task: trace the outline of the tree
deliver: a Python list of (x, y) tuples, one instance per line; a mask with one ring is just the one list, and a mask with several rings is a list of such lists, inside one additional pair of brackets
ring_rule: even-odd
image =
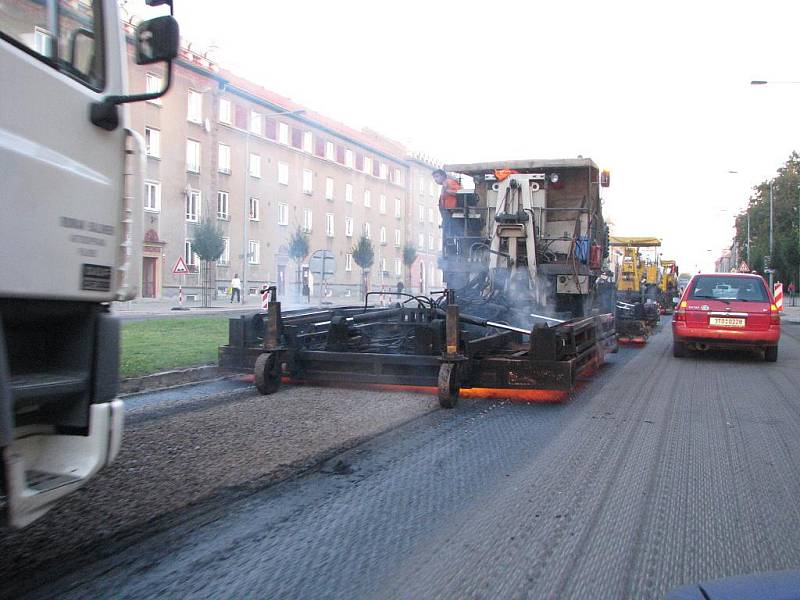
[(402, 258), (403, 263), (406, 268), (406, 286), (409, 290), (409, 292), (411, 288), (410, 283), (411, 278), (410, 269), (417, 257), (417, 252), (415, 247), (410, 244), (406, 244), (403, 249)]
[(366, 295), (367, 287), (367, 274), (374, 261), (374, 250), (371, 241), (362, 233), (357, 243), (352, 249), (352, 254), (354, 262), (362, 269), (362, 295)]
[(203, 307), (207, 307), (211, 290), (216, 289), (216, 270), (209, 267), (211, 263), (215, 263), (225, 251), (225, 242), (221, 231), (215, 222), (206, 217), (196, 229), (192, 245), (192, 250), (202, 260), (201, 271), (201, 298)]
[(297, 272), (298, 297), (301, 297), (301, 265), (310, 252), (310, 248), (308, 239), (306, 235), (299, 226), (290, 237), (288, 248), (289, 257), (296, 262)]
[[(747, 239), (747, 218), (749, 213), (750, 227), (750, 269), (763, 273), (763, 260), (766, 255), (771, 256), (771, 267), (776, 271), (774, 279), (783, 281), (786, 285), (793, 280), (797, 283), (800, 266), (800, 242), (798, 238), (800, 217), (800, 155), (794, 151), (783, 165), (777, 169), (776, 177), (762, 182), (754, 187), (746, 211), (736, 217), (736, 242), (742, 257), (746, 257)], [(769, 244), (770, 184), (772, 188), (773, 222), (773, 245), (771, 254)]]

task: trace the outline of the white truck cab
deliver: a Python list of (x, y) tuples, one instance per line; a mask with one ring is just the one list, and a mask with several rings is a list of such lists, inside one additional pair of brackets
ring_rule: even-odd
[[(4, 525), (21, 528), (44, 514), (55, 501), (76, 489), (117, 456), (123, 428), (123, 403), (117, 398), (119, 361), (119, 322), (110, 313), (110, 302), (134, 298), (139, 282), (143, 189), (143, 144), (140, 136), (128, 128), (125, 103), (156, 98), (168, 91), (169, 77), (163, 91), (133, 96), (127, 94), (127, 42), (119, 21), (117, 0), (4, 0), (0, 5), (0, 76), (4, 93), (0, 95), (0, 322), (0, 500)], [(148, 0), (148, 5), (169, 4), (170, 14), (142, 23), (135, 32), (136, 57), (138, 63), (168, 62), (177, 55), (179, 35), (170, 0)]]

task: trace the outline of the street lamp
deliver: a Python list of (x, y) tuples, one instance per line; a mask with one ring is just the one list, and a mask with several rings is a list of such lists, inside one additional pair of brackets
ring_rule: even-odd
[(749, 83), (754, 86), (759, 86), (777, 84), (800, 84), (800, 81), (775, 81), (757, 80), (753, 80)]
[[(245, 128), (246, 137), (246, 142), (244, 166), (245, 175), (244, 196), (243, 228), (242, 277), (242, 289), (241, 300), (242, 304), (246, 303), (246, 299), (248, 294), (248, 287), (247, 270), (250, 255), (248, 235), (249, 231), (249, 183), (250, 173), (249, 169), (251, 133), (249, 119)], [(297, 109), (299, 110), (272, 112), (267, 115), (268, 117), (286, 115), (297, 116), (305, 113), (306, 109)]]

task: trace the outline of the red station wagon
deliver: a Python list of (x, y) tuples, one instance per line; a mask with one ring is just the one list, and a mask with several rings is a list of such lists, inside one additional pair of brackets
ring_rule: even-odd
[(780, 331), (780, 316), (771, 293), (762, 276), (751, 274), (718, 273), (714, 274), (700, 274), (693, 276), (683, 293), (672, 320), (673, 342), (673, 356), (684, 357), (689, 349), (704, 350), (710, 347), (730, 349), (764, 349), (765, 360), (773, 363), (777, 360)]

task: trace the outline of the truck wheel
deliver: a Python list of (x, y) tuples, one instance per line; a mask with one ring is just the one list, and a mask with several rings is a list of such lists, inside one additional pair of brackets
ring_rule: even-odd
[(272, 394), (276, 392), (280, 385), (280, 366), (277, 362), (277, 356), (273, 353), (261, 353), (256, 361), (254, 370), (255, 374), (255, 383), (258, 390), (261, 394), (266, 395)]
[(452, 363), (445, 363), (440, 366), (438, 381), (438, 397), (441, 408), (451, 409), (454, 408), (458, 400), (460, 390), (460, 386), (458, 379), (457, 366)]
[(673, 344), (673, 356), (677, 358), (683, 358), (687, 356), (687, 350), (685, 342), (679, 342), (675, 341)]
[(765, 348), (764, 357), (765, 357), (765, 361), (770, 362), (776, 362), (778, 357), (778, 346), (770, 346)]

